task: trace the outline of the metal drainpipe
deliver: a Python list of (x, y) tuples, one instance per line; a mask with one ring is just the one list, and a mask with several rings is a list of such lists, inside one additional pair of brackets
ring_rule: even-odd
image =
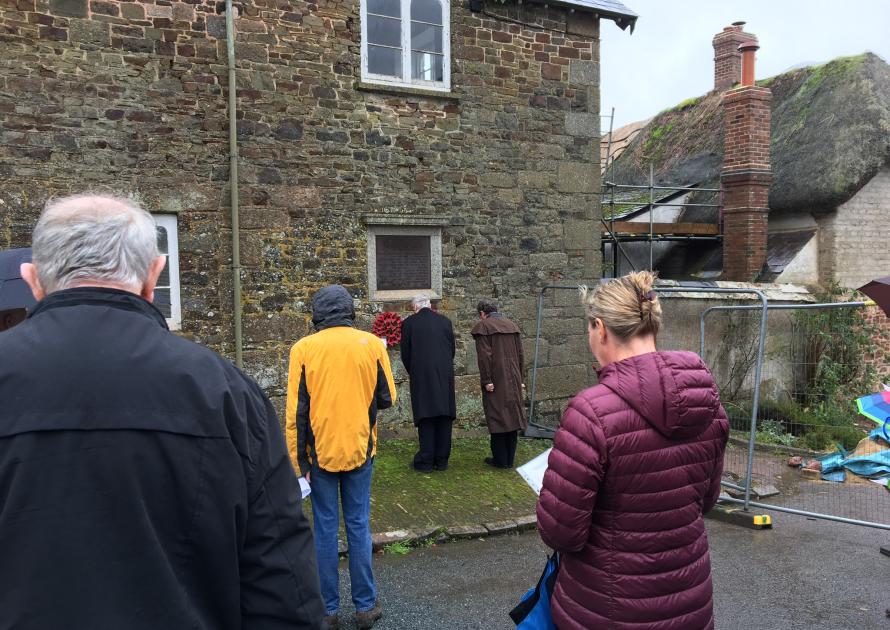
[(232, 0), (226, 0), (226, 22), (228, 77), (229, 150), (230, 156), (230, 195), (232, 234), (232, 261), (234, 304), (235, 365), (239, 368), (243, 368), (242, 349), (242, 321), (240, 263), (239, 201), (236, 90), (235, 63), (235, 30)]

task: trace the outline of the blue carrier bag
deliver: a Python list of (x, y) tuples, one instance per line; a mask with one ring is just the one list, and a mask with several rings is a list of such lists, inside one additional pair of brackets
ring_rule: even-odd
[(522, 596), (519, 603), (509, 614), (519, 630), (557, 630), (551, 615), (550, 602), (554, 589), (559, 566), (559, 557), (555, 551), (548, 559), (543, 572), (536, 586), (531, 589)]

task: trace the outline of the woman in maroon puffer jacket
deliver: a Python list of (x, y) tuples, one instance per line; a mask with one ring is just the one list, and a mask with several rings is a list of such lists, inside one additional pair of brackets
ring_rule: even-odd
[(696, 353), (656, 350), (655, 339), (661, 320), (661, 306), (653, 291), (654, 274), (639, 271), (582, 292), (588, 323), (590, 349), (602, 367), (598, 384), (579, 393), (569, 404), (555, 437), (537, 508), (538, 528), (544, 543), (561, 553), (561, 564), (551, 604), (554, 621), (560, 630), (698, 630), (714, 628), (711, 579), (708, 543), (702, 516), (718, 499), (728, 425), (712, 375)]

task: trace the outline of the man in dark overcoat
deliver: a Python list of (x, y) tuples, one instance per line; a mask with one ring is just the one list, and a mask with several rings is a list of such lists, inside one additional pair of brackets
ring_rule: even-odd
[(499, 313), (495, 303), (483, 299), (476, 305), (480, 320), (470, 332), (475, 339), (485, 415), (491, 438), (492, 457), (484, 459), (486, 463), (498, 468), (513, 468), (519, 431), (527, 428), (523, 402), (523, 355), (520, 330), (513, 322)]
[(33, 261), (21, 265), (22, 276), (38, 302), (24, 322), (0, 334), (0, 537), (0, 628), (63, 628), (147, 630), (194, 628), (245, 630), (264, 628), (319, 630), (323, 616), (312, 531), (300, 507), (300, 491), (274, 407), (258, 384), (211, 350), (171, 333), (162, 313), (152, 304), (155, 286), (167, 260), (158, 250), (156, 226), (151, 215), (129, 199), (84, 195), (50, 201), (33, 230)]
[(412, 463), (413, 468), (420, 472), (441, 471), (447, 468), (451, 447), (452, 424), (456, 415), (453, 361), (455, 353), (455, 343), (452, 323), (448, 318), (432, 310), (429, 296), (417, 295), (412, 302), (414, 313), (402, 322), (401, 358), (410, 378), (410, 390), (414, 423), (418, 430), (419, 449)]

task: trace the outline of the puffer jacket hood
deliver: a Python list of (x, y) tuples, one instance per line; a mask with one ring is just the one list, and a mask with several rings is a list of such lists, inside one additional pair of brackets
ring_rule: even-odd
[(347, 289), (340, 285), (331, 285), (322, 288), (314, 294), (312, 301), (312, 321), (317, 331), (337, 326), (353, 326), (355, 313), (353, 300)]
[(695, 353), (682, 351), (646, 353), (607, 365), (600, 373), (600, 383), (620, 397), (661, 434), (667, 437), (678, 439), (693, 437), (705, 430), (716, 416), (720, 405), (717, 389), (706, 366)]

